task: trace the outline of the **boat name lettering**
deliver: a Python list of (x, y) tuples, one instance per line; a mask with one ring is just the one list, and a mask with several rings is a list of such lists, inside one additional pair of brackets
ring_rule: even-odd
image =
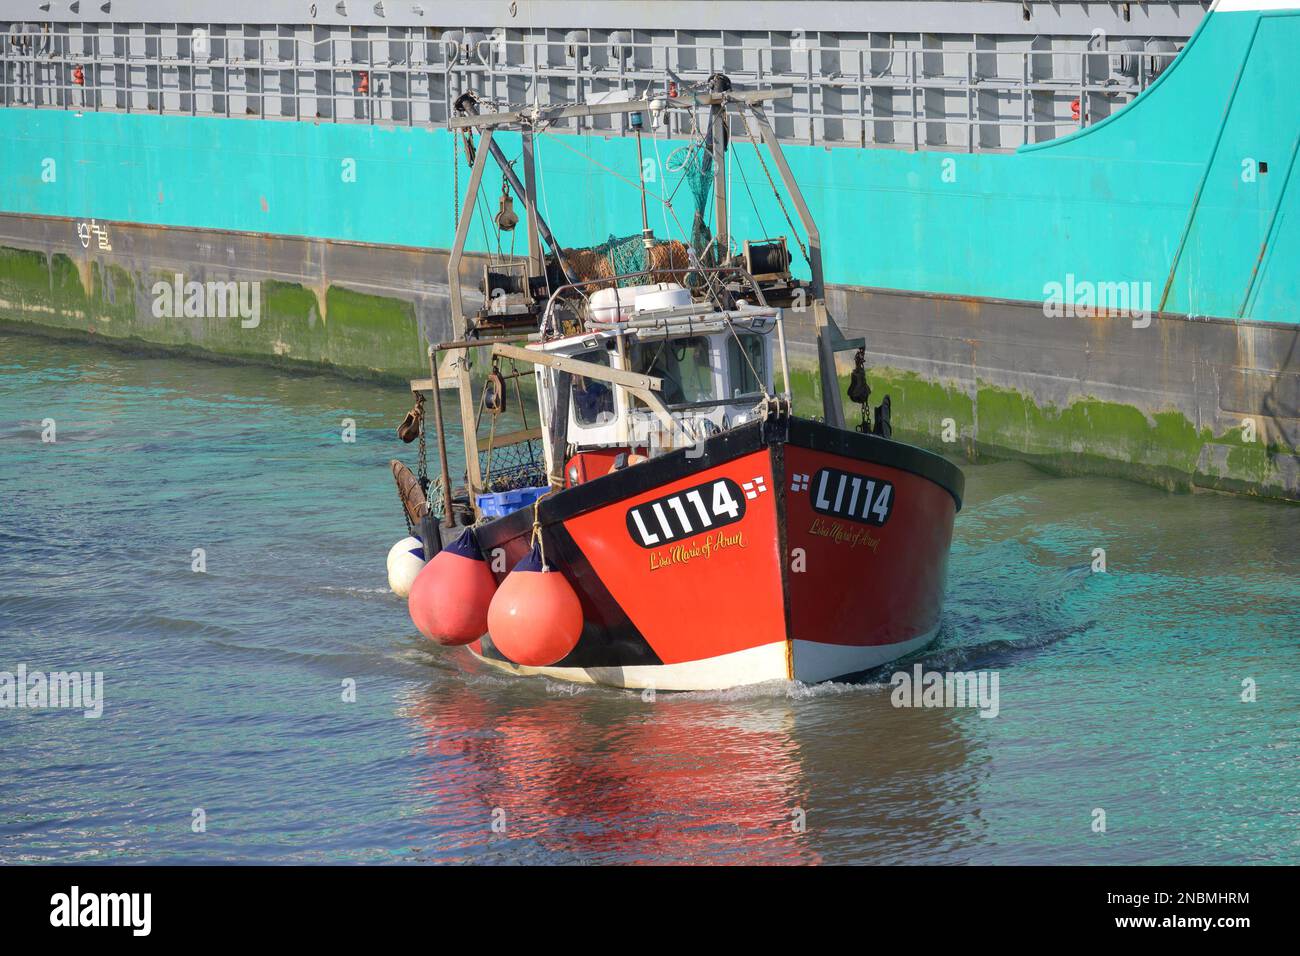
[(881, 538), (873, 536), (866, 528), (854, 528), (840, 521), (830, 521), (820, 518), (814, 518), (808, 532), (812, 536), (828, 538), (835, 544), (846, 544), (852, 549), (862, 546), (877, 553)]
[(626, 523), (630, 536), (643, 548), (657, 547), (694, 535), (712, 531), (743, 519), (746, 508), (746, 497), (737, 482), (729, 478), (721, 478), (635, 506), (627, 511)]
[(832, 468), (822, 468), (814, 476), (809, 490), (813, 509), (821, 514), (876, 526), (883, 526), (891, 514), (894, 501), (893, 486), (890, 482)]

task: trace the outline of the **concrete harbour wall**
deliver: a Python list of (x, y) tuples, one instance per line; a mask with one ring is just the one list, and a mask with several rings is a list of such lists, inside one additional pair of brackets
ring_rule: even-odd
[[(1054, 470), (1122, 475), (1176, 489), (1207, 488), (1300, 500), (1300, 326), (1155, 315), (1147, 327), (1106, 314), (1048, 318), (1042, 304), (836, 286), (829, 291), (829, 306), (847, 335), (866, 337), (874, 399), (891, 394), (896, 435), (957, 455), (1023, 458)], [(224, 358), (308, 367), (399, 380), (429, 374), (423, 343), (450, 337), (445, 252), (278, 236), (96, 222), (111, 249), (100, 249), (98, 232), (85, 245), (74, 219), (0, 215), (0, 319), (37, 332), (59, 330), (122, 343), (177, 348)], [(260, 282), (260, 320), (247, 329), (238, 316), (155, 316), (156, 285), (173, 286), (177, 272), (187, 281)], [(788, 317), (797, 403), (804, 414), (819, 413), (810, 317), (792, 312)]]

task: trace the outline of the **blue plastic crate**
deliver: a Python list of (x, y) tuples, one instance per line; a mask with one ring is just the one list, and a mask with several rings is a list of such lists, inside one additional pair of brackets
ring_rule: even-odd
[(500, 517), (531, 505), (549, 490), (549, 486), (541, 486), (477, 495), (477, 506), (484, 517)]

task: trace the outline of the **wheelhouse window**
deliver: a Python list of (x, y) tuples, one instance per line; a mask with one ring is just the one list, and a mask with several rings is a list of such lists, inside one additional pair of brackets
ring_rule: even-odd
[[(593, 426), (609, 424), (616, 417), (613, 387), (610, 383), (589, 378), (575, 373), (572, 377), (572, 397), (574, 416), (577, 423), (583, 426)], [(610, 365), (609, 351), (602, 349), (591, 353), (577, 356), (583, 360), (606, 367)]]
[(663, 379), (662, 399), (666, 405), (679, 405), (716, 400), (712, 350), (710, 340), (702, 336), (692, 336), (637, 343), (630, 350), (631, 366), (638, 373)]
[(732, 398), (762, 393), (766, 380), (764, 337), (751, 333), (744, 333), (737, 336), (727, 336), (727, 347), (729, 378)]

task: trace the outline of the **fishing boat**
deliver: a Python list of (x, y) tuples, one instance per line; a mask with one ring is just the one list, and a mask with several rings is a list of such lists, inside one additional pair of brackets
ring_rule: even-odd
[[(425, 635), (512, 673), (623, 687), (668, 690), (718, 689), (776, 680), (820, 682), (862, 673), (920, 649), (934, 638), (940, 624), (947, 560), (965, 479), (944, 457), (893, 439), (889, 396), (873, 408), (863, 363), (864, 341), (845, 339), (823, 301), (822, 239), (764, 109), (790, 89), (735, 90), (726, 75), (714, 74), (705, 84), (673, 86), (654, 98), (514, 109), (463, 96), (449, 125), (472, 164), (448, 264), (454, 339), (429, 343), (431, 377), (410, 382), (416, 407), (398, 432), (421, 447), (418, 475), (394, 461), (419, 565), (409, 585), (410, 615)], [(640, 192), (642, 232), (596, 249), (562, 248), (539, 210), (534, 140), (551, 122), (571, 116), (624, 115), (638, 135), (674, 110), (699, 119), (691, 142), (675, 164), (696, 204), (688, 226), (671, 206), (672, 186), (652, 190), (639, 170), (623, 177)], [(787, 235), (738, 239), (729, 233), (727, 151), (747, 136), (791, 230)], [(493, 222), (498, 229), (526, 227), (528, 255), (471, 261), (464, 252), (489, 163), (497, 165), (504, 181)], [(793, 415), (786, 322), (813, 323), (823, 412), (820, 420)], [(653, 201), (679, 224), (680, 238), (655, 237), (646, 207)], [(847, 394), (862, 420), (847, 424), (837, 365), (856, 352)], [(524, 427), (505, 434), (497, 426), (513, 388)], [(469, 305), (463, 282), (479, 274), (482, 302)], [(538, 420), (530, 426), (522, 390), (535, 387)], [(439, 462), (431, 478), (426, 451), (430, 422)], [(500, 146), (505, 137), (519, 152), (522, 180)], [(463, 448), (449, 454), (455, 415)], [(795, 275), (792, 246), (806, 262)]]

